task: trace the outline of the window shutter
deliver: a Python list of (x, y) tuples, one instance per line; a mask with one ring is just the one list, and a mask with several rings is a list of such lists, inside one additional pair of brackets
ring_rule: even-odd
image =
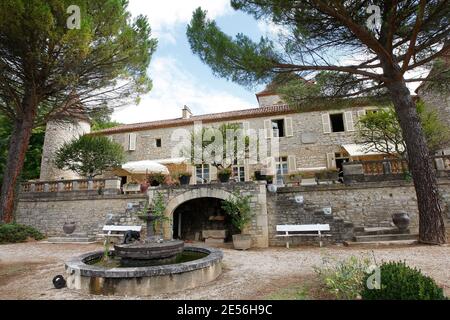
[(212, 165), (209, 166), (210, 174), (210, 181), (214, 181), (217, 180), (217, 173), (218, 171), (216, 167)]
[(347, 132), (348, 131), (355, 131), (353, 120), (353, 118), (352, 111), (348, 111), (344, 113), (345, 127)]
[(285, 127), (286, 133), (285, 131), (286, 137), (292, 137), (293, 135), (293, 133), (292, 118), (290, 117), (286, 118), (285, 119)]
[(193, 165), (191, 167), (192, 169), (191, 184), (196, 185), (197, 183), (196, 167), (197, 166)]
[(330, 169), (336, 169), (335, 153), (328, 153), (326, 154), (327, 162), (327, 168)]
[(250, 122), (247, 121), (243, 122), (243, 125), (244, 135), (247, 135), (249, 130), (249, 123)]
[(322, 118), (323, 130), (324, 133), (331, 133), (331, 125), (330, 118), (328, 113), (324, 113), (326, 114), (322, 114)]
[(129, 136), (129, 146), (128, 150), (131, 151), (135, 151), (136, 149), (136, 141), (137, 135), (134, 133), (130, 133)]
[(264, 120), (265, 137), (267, 139), (272, 138), (273, 136), (272, 124), (270, 119), (268, 120)]
[(275, 176), (276, 172), (276, 167), (275, 158), (273, 157), (268, 157), (267, 160), (267, 170), (266, 174)]
[(358, 120), (366, 115), (366, 110), (362, 109), (364, 110), (358, 110), (357, 113)]
[(249, 159), (245, 159), (244, 162), (244, 169), (245, 181), (250, 181), (250, 170)]
[(289, 173), (293, 173), (297, 171), (296, 164), (296, 157), (292, 155), (291, 155), (289, 156), (288, 157), (288, 171)]

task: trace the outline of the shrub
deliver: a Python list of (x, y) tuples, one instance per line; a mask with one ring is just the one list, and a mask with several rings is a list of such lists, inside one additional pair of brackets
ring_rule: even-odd
[[(438, 287), (434, 280), (431, 278), (422, 274), (420, 270), (408, 266), (403, 262), (389, 262), (381, 264), (380, 268), (381, 280), (381, 288), (377, 290), (375, 289), (368, 289), (365, 285), (361, 295), (363, 299), (370, 300), (445, 300), (443, 289)], [(365, 283), (370, 275), (366, 275), (364, 282)]]
[(240, 193), (240, 190), (235, 190), (230, 197), (222, 202), (222, 208), (227, 214), (231, 216), (232, 220), (232, 224), (242, 233), (245, 229), (251, 222), (254, 215), (251, 210), (250, 202), (251, 196), (249, 195), (244, 195)]
[(9, 224), (0, 224), (0, 244), (10, 243), (25, 242), (29, 238), (33, 238), (36, 240), (42, 240), (44, 237), (44, 235), (35, 229), (29, 226), (22, 225), (13, 223)]
[(326, 290), (332, 294), (338, 299), (357, 299), (364, 287), (363, 279), (366, 277), (365, 271), (370, 267), (370, 258), (358, 259), (355, 255), (345, 260), (336, 261), (335, 259), (327, 257), (323, 258), (323, 265), (320, 267), (314, 267), (314, 270), (319, 277)]

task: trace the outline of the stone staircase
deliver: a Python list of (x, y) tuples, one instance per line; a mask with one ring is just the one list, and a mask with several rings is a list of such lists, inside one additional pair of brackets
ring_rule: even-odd
[(418, 234), (413, 234), (408, 230), (402, 231), (395, 227), (354, 227), (354, 233), (353, 242), (346, 242), (346, 245), (353, 245), (357, 244), (361, 245), (368, 244), (386, 245), (397, 244), (412, 244), (417, 242), (418, 238)]

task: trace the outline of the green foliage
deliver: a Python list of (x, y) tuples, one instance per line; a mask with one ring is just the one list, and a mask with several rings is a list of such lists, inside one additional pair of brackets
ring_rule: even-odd
[(322, 266), (318, 267), (314, 267), (314, 271), (318, 276), (328, 292), (340, 299), (356, 299), (360, 294), (363, 289), (366, 275), (365, 273), (370, 265), (370, 258), (359, 259), (358, 257), (353, 256), (344, 260), (337, 260), (330, 257), (324, 257), (323, 259)]
[(36, 240), (40, 240), (44, 239), (44, 235), (32, 227), (14, 223), (9, 224), (0, 224), (0, 244), (10, 243), (25, 242), (28, 238), (32, 238)]
[[(360, 143), (364, 144), (367, 150), (375, 150), (393, 156), (405, 158), (406, 149), (406, 145), (404, 141), (402, 131), (395, 111), (393, 107), (389, 106), (390, 107), (378, 109), (375, 113), (369, 113), (359, 119), (359, 123), (361, 130), (359, 130), (359, 137)], [(426, 106), (421, 100), (417, 104), (417, 110), (427, 143), (431, 152), (436, 151), (447, 144), (450, 140), (450, 130), (446, 124), (440, 120), (436, 111), (431, 108)]]
[[(44, 143), (45, 131), (43, 127), (38, 127), (33, 129), (27, 153), (26, 154), (24, 165), (22, 172), (21, 179), (25, 181), (39, 178), (43, 144)], [(0, 114), (0, 181), (2, 180), (7, 160), (9, 141), (13, 130), (10, 120)]]
[(111, 128), (121, 125), (123, 125), (121, 123), (114, 121), (111, 120), (111, 116), (113, 112), (113, 109), (109, 108), (105, 105), (100, 106), (94, 109), (90, 110), (89, 115), (89, 117), (91, 121), (91, 131), (94, 131), (93, 132)]
[[(361, 295), (363, 299), (370, 300), (445, 300), (443, 289), (438, 287), (434, 280), (431, 278), (422, 274), (420, 270), (408, 266), (403, 262), (387, 262), (380, 265), (381, 275), (381, 287), (379, 290), (369, 289), (365, 287)], [(364, 282), (365, 284), (369, 275), (366, 275)]]
[(206, 12), (199, 8), (193, 13), (193, 17), (187, 28), (187, 35), (189, 43), (193, 52), (197, 54), (201, 60), (210, 66), (214, 74), (244, 85), (253, 86), (258, 82), (262, 83), (269, 78), (271, 74), (270, 70), (276, 57), (274, 47), (271, 41), (266, 38), (261, 38), (259, 43), (255, 43), (248, 37), (240, 33), (234, 39), (224, 34), (217, 26), (215, 22), (206, 18)]
[(125, 154), (122, 146), (115, 142), (111, 141), (106, 137), (102, 136), (84, 135), (75, 140), (65, 144), (56, 152), (55, 163), (59, 169), (71, 170), (85, 177), (92, 178), (101, 174), (106, 170), (121, 166), (125, 161)]
[(166, 176), (164, 174), (160, 173), (152, 173), (148, 175), (148, 182), (149, 182), (151, 186), (156, 186), (164, 184), (165, 180), (166, 180)]
[(250, 203), (251, 195), (243, 195), (239, 190), (235, 190), (232, 195), (226, 200), (222, 201), (222, 207), (225, 211), (232, 219), (232, 224), (239, 230), (240, 230), (242, 233), (251, 221), (254, 214), (251, 210)]
[[(211, 127), (202, 127), (202, 129), (197, 131), (193, 130), (191, 133), (191, 144), (189, 147), (182, 150), (180, 156), (189, 157), (193, 164), (200, 164), (198, 163), (211, 164), (220, 170), (232, 167), (233, 161), (232, 157), (235, 159), (243, 159), (245, 155), (244, 153), (248, 150), (250, 142), (250, 137), (244, 134), (239, 124), (231, 123), (224, 123), (217, 128)], [(233, 149), (232, 154), (229, 154), (227, 149)]]

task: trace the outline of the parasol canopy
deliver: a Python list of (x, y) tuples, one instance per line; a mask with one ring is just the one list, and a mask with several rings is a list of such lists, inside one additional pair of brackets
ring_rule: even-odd
[(122, 169), (123, 169), (133, 174), (159, 173), (164, 174), (169, 174), (169, 171), (167, 167), (157, 162), (148, 160), (143, 160), (145, 161), (139, 161), (129, 162), (122, 165)]

